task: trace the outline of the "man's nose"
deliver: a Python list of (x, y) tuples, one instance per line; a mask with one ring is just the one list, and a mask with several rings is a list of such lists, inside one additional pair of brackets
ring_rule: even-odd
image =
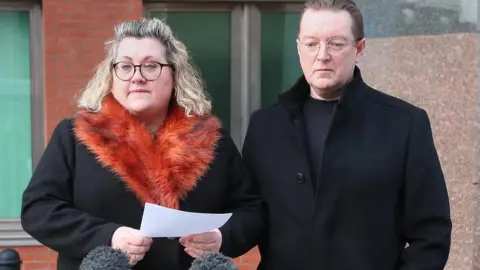
[(324, 45), (319, 45), (319, 46), (316, 57), (317, 61), (326, 61), (330, 59), (330, 55), (328, 50), (328, 46)]

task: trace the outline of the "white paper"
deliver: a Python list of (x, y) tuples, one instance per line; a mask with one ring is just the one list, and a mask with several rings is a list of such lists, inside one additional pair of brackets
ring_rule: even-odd
[(146, 203), (142, 219), (140, 231), (143, 235), (149, 237), (180, 237), (187, 236), (191, 234), (195, 234), (207, 232), (218, 228), (224, 225), (232, 215), (232, 213), (218, 214), (212, 214), (188, 212), (167, 208), (156, 204)]

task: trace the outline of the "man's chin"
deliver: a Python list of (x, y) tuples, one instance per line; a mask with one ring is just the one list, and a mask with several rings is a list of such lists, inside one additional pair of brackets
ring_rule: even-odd
[(321, 89), (330, 89), (336, 85), (336, 84), (332, 79), (328, 78), (316, 78), (311, 84), (314, 88)]

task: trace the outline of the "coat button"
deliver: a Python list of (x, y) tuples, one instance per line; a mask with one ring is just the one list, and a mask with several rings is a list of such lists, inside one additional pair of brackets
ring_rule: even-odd
[(294, 122), (295, 125), (299, 125), (300, 124), (300, 120), (299, 119), (295, 119)]
[(299, 183), (303, 183), (305, 182), (305, 178), (303, 174), (301, 173), (297, 173), (297, 182)]

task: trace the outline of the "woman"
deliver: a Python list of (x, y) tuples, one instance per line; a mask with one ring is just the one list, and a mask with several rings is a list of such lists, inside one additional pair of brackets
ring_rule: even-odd
[[(21, 219), (24, 230), (46, 246), (58, 252), (58, 269), (77, 269), (84, 256), (97, 246), (106, 245), (121, 249), (127, 254), (134, 269), (188, 269), (193, 259), (209, 251), (219, 251), (228, 256), (237, 257), (254, 247), (264, 225), (259, 194), (243, 163), (235, 145), (216, 117), (210, 114), (211, 106), (204, 94), (200, 78), (189, 63), (186, 47), (173, 36), (169, 26), (156, 19), (143, 19), (136, 21), (127, 21), (115, 27), (115, 37), (107, 43), (107, 57), (97, 68), (96, 72), (79, 99), (79, 110), (74, 118), (61, 121), (56, 128), (24, 194)], [(231, 219), (222, 227), (214, 231), (177, 239), (143, 237), (138, 230), (146, 202), (186, 211), (216, 213), (233, 212)]]

